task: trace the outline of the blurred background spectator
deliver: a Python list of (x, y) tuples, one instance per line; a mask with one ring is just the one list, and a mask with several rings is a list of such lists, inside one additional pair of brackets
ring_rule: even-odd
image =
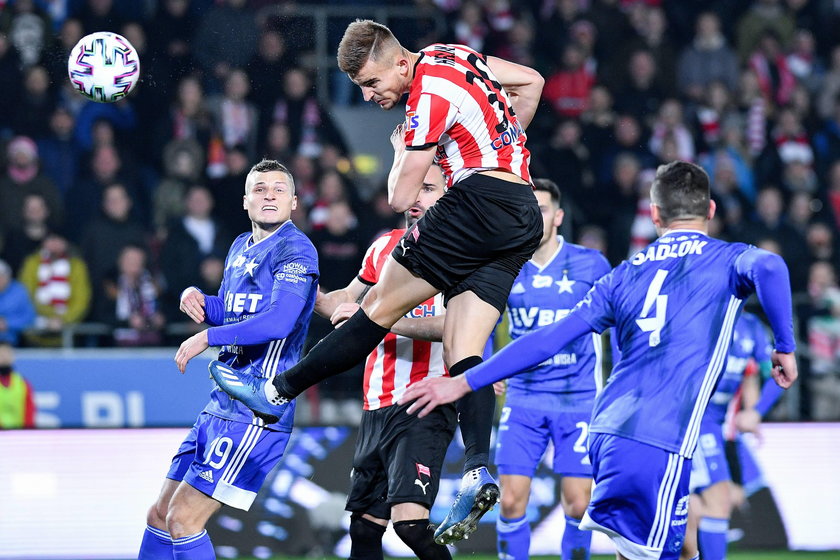
[(0, 429), (34, 428), (36, 411), (33, 388), (27, 380), (18, 372), (14, 368), (14, 350), (8, 342), (0, 340)]

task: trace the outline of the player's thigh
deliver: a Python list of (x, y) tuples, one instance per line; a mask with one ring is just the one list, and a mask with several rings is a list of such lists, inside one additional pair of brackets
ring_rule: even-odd
[(472, 291), (465, 291), (451, 298), (446, 306), (446, 313), (444, 325), (444, 357), (448, 367), (470, 356), (481, 356), (488, 339), (496, 325), (500, 316), (499, 310), (493, 305), (485, 301)]
[(553, 463), (553, 469), (555, 473), (565, 476), (588, 478), (592, 479), (592, 467), (589, 455), (588, 443), (589, 437), (589, 421), (591, 417), (591, 407), (588, 400), (579, 408), (556, 412), (549, 417), (549, 427), (554, 448)]
[(387, 502), (388, 485), (387, 472), (381, 456), (388, 416), (387, 408), (363, 412), (358, 432), (352, 465), (351, 478), (351, 485), (346, 504), (345, 509), (355, 513), (361, 513), (371, 518), (390, 519), (390, 506)]
[(174, 459), (167, 477), (176, 480), (182, 480), (199, 491), (229, 506), (245, 510), (249, 509), (266, 477), (282, 457), (290, 437), (289, 433), (270, 430), (260, 426), (233, 421), (202, 413), (188, 436), (184, 441)]
[(532, 478), (547, 447), (550, 436), (548, 427), (547, 412), (517, 404), (506, 404), (502, 410), (497, 433), (495, 460), (500, 475), (519, 475)]
[(409, 405), (399, 405), (390, 408), (395, 409), (392, 421), (394, 437), (387, 449), (383, 450), (388, 479), (388, 502), (393, 505), (400, 503), (415, 503), (431, 509), (438, 491), (443, 463), (457, 424), (455, 406), (450, 404), (436, 408), (433, 412), (422, 418), (404, 413)]
[(399, 319), (416, 306), (437, 294), (439, 290), (422, 278), (413, 274), (393, 258), (389, 256), (378, 281), (365, 296), (361, 305), (370, 319), (381, 326), (390, 327)]
[(658, 558), (665, 560), (675, 560), (679, 557), (684, 538), (687, 519), (689, 494), (688, 481), (690, 466), (684, 457), (647, 444), (607, 434), (595, 433), (590, 437), (590, 455), (593, 461), (594, 487), (589, 507), (581, 525), (581, 529), (601, 531), (611, 537), (618, 551), (630, 559)]

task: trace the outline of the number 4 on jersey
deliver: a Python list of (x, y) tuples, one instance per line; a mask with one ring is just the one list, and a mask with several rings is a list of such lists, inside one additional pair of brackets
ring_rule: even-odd
[[(660, 293), (663, 284), (668, 272), (667, 270), (659, 269), (648, 289), (640, 318), (636, 320), (637, 325), (641, 328), (643, 332), (650, 332), (649, 343), (649, 347), (655, 347), (661, 342), (661, 330), (665, 323), (668, 296)], [(651, 310), (655, 306), (654, 316), (649, 317)]]

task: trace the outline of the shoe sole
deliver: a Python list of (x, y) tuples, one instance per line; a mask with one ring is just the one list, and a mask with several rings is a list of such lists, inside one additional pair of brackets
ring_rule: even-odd
[(485, 484), (478, 491), (474, 506), (470, 511), (466, 518), (450, 527), (439, 535), (435, 536), (434, 540), (437, 544), (446, 545), (468, 538), (477, 529), (478, 523), (482, 516), (494, 508), (499, 501), (500, 494), (499, 487), (495, 484)]

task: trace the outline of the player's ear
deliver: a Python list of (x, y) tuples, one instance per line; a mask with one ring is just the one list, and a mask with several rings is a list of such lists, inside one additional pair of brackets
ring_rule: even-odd
[(656, 228), (661, 228), (665, 226), (662, 221), (659, 207), (651, 202), (650, 206), (651, 212), (651, 219)]

